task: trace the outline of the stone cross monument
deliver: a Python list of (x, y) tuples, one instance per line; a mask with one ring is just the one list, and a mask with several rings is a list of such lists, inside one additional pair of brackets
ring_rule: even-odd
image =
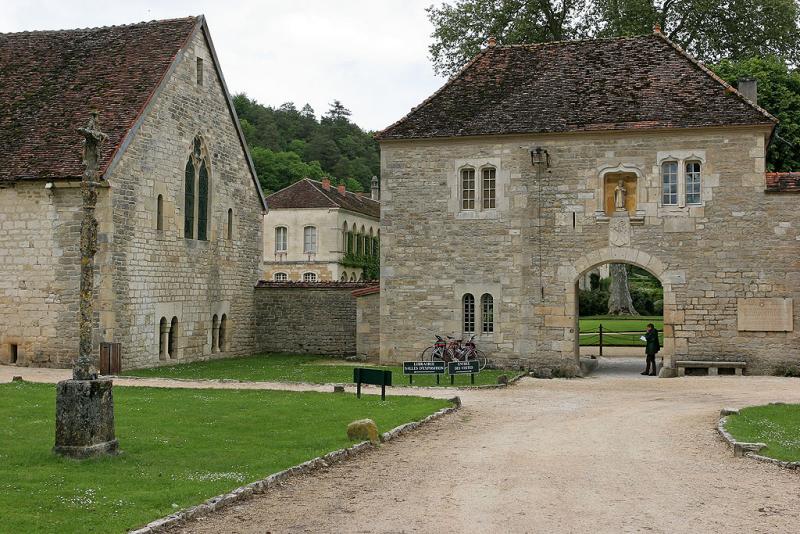
[(112, 385), (112, 380), (98, 379), (93, 363), (93, 338), (94, 256), (97, 250), (97, 221), (95, 217), (100, 150), (101, 145), (108, 137), (98, 129), (98, 112), (93, 112), (87, 126), (78, 130), (84, 137), (84, 152), (83, 159), (85, 170), (82, 179), (83, 214), (80, 239), (81, 259), (79, 337), (79, 354), (73, 369), (73, 379), (57, 383), (56, 416), (56, 439), (54, 453), (75, 458), (84, 458), (105, 454), (117, 453), (118, 443), (115, 437)]

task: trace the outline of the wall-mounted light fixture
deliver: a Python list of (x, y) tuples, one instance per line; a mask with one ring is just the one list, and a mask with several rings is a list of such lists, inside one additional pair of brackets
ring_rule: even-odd
[(45, 185), (45, 189), (49, 190), (54, 188), (54, 183), (52, 182), (47, 182)]
[(546, 150), (541, 147), (537, 147), (530, 150), (531, 160), (532, 165), (539, 165), (544, 164), (544, 168), (548, 169), (550, 166), (550, 158), (549, 154)]

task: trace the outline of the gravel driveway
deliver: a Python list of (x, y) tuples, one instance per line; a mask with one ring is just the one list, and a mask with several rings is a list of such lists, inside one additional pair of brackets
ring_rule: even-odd
[(523, 380), (507, 390), (461, 391), (465, 407), (455, 415), (435, 423), (425, 431), (409, 435), (351, 461), (287, 483), (280, 489), (188, 524), (174, 532), (234, 533), (333, 532), (768, 532), (800, 532), (800, 473), (734, 456), (714, 431), (719, 409), (780, 400), (800, 403), (800, 380), (765, 377), (693, 377), (663, 379), (613, 372), (582, 380)]

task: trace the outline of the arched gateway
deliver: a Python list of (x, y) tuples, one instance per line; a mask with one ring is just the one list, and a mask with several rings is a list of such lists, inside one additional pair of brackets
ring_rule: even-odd
[(670, 273), (665, 264), (653, 255), (643, 251), (627, 247), (606, 247), (584, 255), (570, 265), (563, 266), (559, 271), (559, 279), (564, 282), (564, 287), (567, 311), (572, 309), (571, 328), (565, 328), (565, 341), (572, 341), (571, 355), (569, 352), (563, 354), (565, 362), (571, 356), (575, 358), (576, 364), (580, 366), (579, 337), (579, 330), (578, 326), (579, 314), (577, 294), (577, 285), (580, 278), (593, 269), (602, 265), (612, 263), (621, 263), (633, 265), (646, 270), (658, 279), (663, 289), (664, 312), (663, 346), (659, 356), (663, 358), (663, 368), (674, 369), (674, 335), (676, 327), (681, 328), (682, 324), (675, 325), (676, 319), (681, 319), (677, 315), (676, 299), (670, 280), (676, 277), (678, 273)]

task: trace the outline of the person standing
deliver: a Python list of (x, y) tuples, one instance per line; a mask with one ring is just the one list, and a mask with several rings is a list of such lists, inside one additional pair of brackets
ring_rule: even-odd
[[(640, 374), (644, 375), (657, 376), (657, 367), (655, 357), (660, 349), (659, 337), (658, 332), (655, 328), (653, 323), (649, 323), (644, 337), (646, 344), (645, 350), (646, 354), (646, 370)], [(650, 370), (652, 362), (652, 371)]]

